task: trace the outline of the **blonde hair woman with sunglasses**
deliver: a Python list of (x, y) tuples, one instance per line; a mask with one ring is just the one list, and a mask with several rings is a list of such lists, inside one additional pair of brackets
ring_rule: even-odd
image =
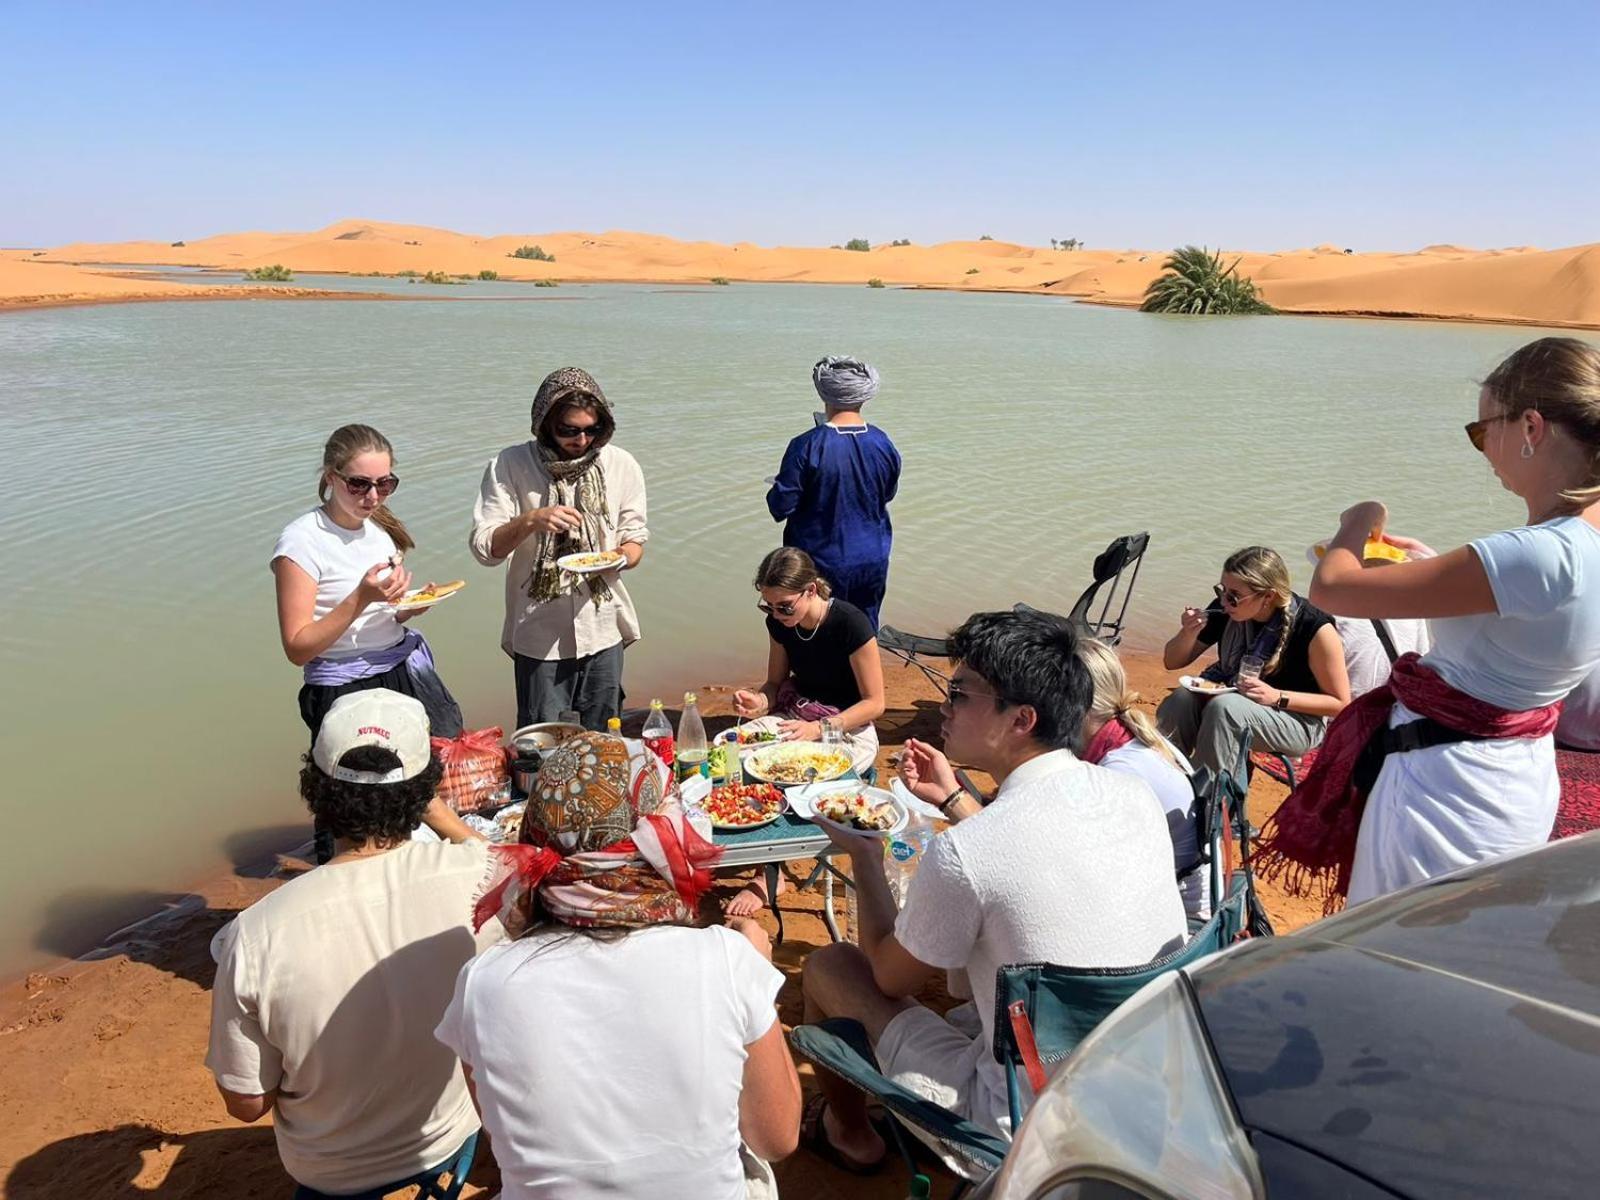
[(1255, 545), (1236, 552), (1224, 562), (1213, 602), (1205, 609), (1190, 607), (1183, 610), (1180, 629), (1164, 647), (1164, 664), (1170, 671), (1186, 667), (1215, 645), (1219, 658), (1200, 674), (1203, 680), (1235, 690), (1207, 696), (1179, 687), (1157, 709), (1157, 726), (1195, 765), (1213, 770), (1235, 769), (1247, 731), (1252, 748), (1298, 756), (1319, 745), (1328, 720), (1349, 704), (1350, 693), (1342, 646), (1331, 616), (1292, 591), (1287, 567), (1275, 550)]
[(1387, 684), (1362, 697), (1331, 729), (1315, 769), (1275, 817), (1270, 849), (1291, 884), (1326, 888), (1330, 908), (1345, 896), (1351, 904), (1468, 865), (1544, 842), (1553, 827), (1559, 796), (1552, 735), (1565, 698), (1600, 665), (1600, 348), (1577, 339), (1552, 337), (1530, 342), (1504, 360), (1484, 381), (1467, 435), (1505, 489), (1524, 501), (1528, 522), (1434, 557), (1364, 572), (1360, 556), (1367, 538), (1385, 536), (1386, 506), (1371, 500), (1348, 508), (1311, 585), (1312, 598), (1342, 616), (1429, 619), (1433, 645), (1427, 656), (1402, 655)]

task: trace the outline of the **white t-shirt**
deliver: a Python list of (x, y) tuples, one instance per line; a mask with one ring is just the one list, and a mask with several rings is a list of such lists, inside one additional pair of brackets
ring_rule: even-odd
[(1600, 750), (1600, 670), (1593, 672), (1567, 696), (1555, 736), (1558, 743), (1584, 750)]
[[(1191, 781), (1192, 767), (1175, 748), (1171, 748), (1177, 765), (1165, 759), (1158, 751), (1136, 740), (1105, 754), (1099, 765), (1107, 769), (1136, 776), (1149, 786), (1164, 810), (1172, 846), (1175, 872), (1194, 868), (1200, 857), (1197, 815), (1198, 804)], [(1203, 919), (1209, 916), (1209, 868), (1194, 869), (1179, 881), (1186, 915)]]
[(1579, 517), (1566, 517), (1548, 522), (1500, 532), (1470, 543), (1489, 579), (1498, 612), (1430, 621), (1434, 647), (1424, 661), (1451, 685), (1472, 696), (1511, 711), (1528, 711), (1564, 698), (1600, 665), (1600, 531)]
[(1008, 1123), (1005, 1074), (991, 1053), (996, 970), (1002, 965), (1041, 961), (1082, 967), (1139, 966), (1182, 944), (1187, 934), (1185, 913), (1173, 872), (1173, 850), (1164, 813), (1148, 786), (1121, 773), (1085, 763), (1061, 749), (1032, 759), (1007, 776), (992, 804), (934, 838), (913, 880), (895, 926), (895, 937), (910, 954), (932, 967), (963, 969), (983, 1028), (970, 1064), (975, 1073), (970, 1116), (996, 1130)]
[(289, 882), (248, 908), (218, 933), (211, 946), (217, 964), (207, 1065), (223, 1088), (246, 1096), (280, 1090), (273, 1124), (283, 1165), (294, 1180), (320, 1191), (351, 1194), (397, 1180), (442, 1162), (480, 1127), (458, 1063), (432, 1036), (461, 965), (500, 935), (498, 922), (489, 922), (475, 938), (470, 925), (472, 898), (485, 872), (486, 842), (459, 844), (409, 843), (373, 857), (325, 865)]
[[(319, 507), (290, 522), (279, 535), (270, 562), (284, 556), (304, 570), (317, 584), (313, 619), (321, 619), (355, 590), (368, 570), (396, 553), (396, 546), (388, 533), (369, 519), (357, 531), (340, 527)], [(395, 645), (404, 635), (404, 630), (394, 617), (394, 610), (385, 605), (371, 605), (361, 612), (342, 635), (320, 657), (339, 658)]]
[[(1342, 643), (1352, 699), (1358, 697), (1387, 682), (1392, 671), (1392, 663), (1370, 619), (1335, 616), (1334, 621)], [(1402, 619), (1384, 618), (1383, 623), (1395, 647), (1397, 655), (1413, 652), (1426, 655), (1432, 646), (1427, 621), (1420, 619)]]
[(739, 1105), (747, 1047), (772, 1029), (782, 976), (741, 936), (724, 926), (643, 928), (611, 944), (559, 929), (495, 947), (462, 968), (436, 1036), (469, 1066), (508, 1200), (650, 1197), (654, 1200), (742, 1200), (746, 1191), (740, 1162)]

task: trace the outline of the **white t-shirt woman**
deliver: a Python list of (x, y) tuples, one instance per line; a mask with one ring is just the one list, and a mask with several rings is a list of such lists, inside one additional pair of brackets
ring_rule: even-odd
[[(321, 505), (290, 522), (280, 534), (270, 559), (287, 558), (303, 570), (317, 584), (313, 620), (321, 620), (355, 590), (371, 567), (395, 556), (398, 550), (390, 534), (369, 518), (356, 529), (345, 528), (332, 520)], [(337, 659), (369, 651), (385, 649), (399, 643), (405, 632), (391, 606), (374, 604), (362, 609), (349, 626), (319, 657)]]
[(493, 948), (464, 966), (436, 1035), (468, 1067), (485, 1127), (492, 1137), (507, 1200), (649, 1196), (653, 1200), (743, 1200), (747, 1193), (740, 1151), (740, 1100), (747, 1049), (770, 1031), (777, 1018), (774, 1002), (783, 977), (742, 935), (724, 927), (654, 926), (608, 942), (560, 927)]
[[(1509, 711), (1528, 711), (1555, 703), (1581, 684), (1600, 661), (1600, 529), (1576, 515), (1497, 533), (1470, 543), (1488, 580), (1497, 611), (1431, 621), (1434, 648), (1422, 661), (1460, 691)], [(1363, 812), (1348, 900), (1354, 903), (1466, 865), (1538, 844), (1549, 837), (1560, 797), (1551, 736), (1452, 743), (1388, 756)], [(1419, 715), (1397, 702), (1390, 717), (1391, 727), (1417, 720)]]

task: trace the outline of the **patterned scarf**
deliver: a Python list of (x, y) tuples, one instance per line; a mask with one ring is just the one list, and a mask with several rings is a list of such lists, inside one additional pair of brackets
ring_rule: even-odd
[(541, 914), (572, 927), (634, 928), (692, 920), (721, 851), (688, 822), (677, 799), (668, 767), (640, 744), (607, 734), (588, 733), (564, 742), (545, 757), (524, 814), (519, 844), (491, 847), (486, 875), (474, 903), (474, 929), (497, 916), (513, 939), (537, 923)]
[(579, 586), (585, 587), (597, 609), (613, 596), (602, 575), (574, 576), (561, 572), (555, 561), (568, 554), (596, 552), (607, 548), (605, 533), (612, 526), (603, 469), (599, 464), (599, 452), (610, 440), (609, 433), (592, 441), (586, 453), (575, 459), (564, 459), (555, 448), (538, 439), (548, 414), (575, 398), (592, 398), (609, 416), (612, 407), (594, 379), (580, 368), (566, 367), (550, 373), (540, 385), (531, 412), (534, 454), (554, 483), (550, 503), (576, 508), (582, 515), (580, 528), (559, 534), (540, 533), (536, 549), (535, 563), (527, 584), (527, 595), (536, 602), (548, 601)]
[[(1298, 595), (1292, 595), (1288, 605), (1278, 610), (1263, 624), (1229, 620), (1218, 643), (1218, 661), (1201, 672), (1202, 678), (1229, 685), (1234, 684), (1242, 660), (1248, 652), (1270, 664), (1280, 640), (1285, 622), (1292, 624), (1297, 619), (1302, 601)], [(1274, 666), (1281, 669), (1281, 662)]]

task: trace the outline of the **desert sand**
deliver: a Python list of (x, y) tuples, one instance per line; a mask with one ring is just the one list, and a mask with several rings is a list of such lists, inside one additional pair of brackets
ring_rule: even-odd
[[(288, 1195), (293, 1186), (281, 1169), (268, 1122), (246, 1127), (227, 1118), (203, 1061), (209, 1024), (212, 936), (233, 914), (304, 868), (288, 856), (204, 881), (168, 915), (117, 934), (91, 959), (58, 964), (0, 989), (0, 1194), (15, 1200), (69, 1196), (76, 1200), (132, 1200), (155, 1193), (171, 1200)], [(907, 1194), (907, 1172), (898, 1161), (870, 1180), (847, 1176), (801, 1150), (776, 1167), (785, 1200), (897, 1200)], [(886, 659), (888, 711), (879, 723), (883, 761), (909, 737), (937, 738), (937, 693), (919, 671)], [(801, 1019), (800, 972), (807, 951), (827, 942), (817, 891), (781, 896), (786, 938), (774, 952), (787, 981), (779, 996), (780, 1017), (788, 1029)], [(1319, 917), (1320, 903), (1290, 898), (1267, 884), (1262, 895), (1280, 933)], [(1173, 680), (1155, 658), (1127, 657), (1130, 680), (1151, 703), (1164, 697)], [(1259, 775), (1250, 797), (1250, 817), (1258, 827), (1283, 798), (1284, 788)], [(467, 1194), (482, 1197), (497, 1182), (493, 1164), (480, 1158)], [(706, 686), (708, 717), (726, 712), (726, 687)], [(704, 916), (711, 920), (738, 885), (737, 879), (709, 898)], [(951, 1003), (932, 985), (923, 998), (941, 1009)], [(806, 1090), (814, 1087), (810, 1066), (801, 1067)], [(842, 929), (844, 904), (841, 888), (835, 899)], [(762, 922), (775, 935), (777, 926), (768, 912)]]
[[(301, 273), (383, 274), (435, 271), (470, 277), (489, 269), (512, 281), (706, 283), (717, 277), (734, 282), (798, 282), (862, 285), (876, 278), (887, 286), (1051, 294), (1110, 305), (1137, 305), (1145, 288), (1160, 272), (1166, 250), (1058, 250), (990, 240), (874, 247), (868, 251), (683, 241), (636, 232), (475, 235), (417, 226), (350, 219), (313, 232), (223, 234), (178, 244), (161, 242), (75, 243), (40, 251), (0, 251), (0, 307), (37, 306), (45, 296), (59, 303), (193, 296), (193, 286), (84, 270), (75, 264), (184, 265), (230, 272), (279, 263)], [(1421, 318), (1600, 328), (1600, 243), (1547, 251), (1529, 247), (1476, 250), (1438, 243), (1410, 253), (1349, 253), (1335, 244), (1271, 253), (1225, 250), (1258, 284), (1267, 301), (1286, 313)], [(235, 299), (297, 293), (295, 289), (225, 289)], [(512, 252), (524, 245), (539, 246), (554, 262), (514, 258)], [(427, 298), (456, 299), (447, 289), (430, 290)]]

